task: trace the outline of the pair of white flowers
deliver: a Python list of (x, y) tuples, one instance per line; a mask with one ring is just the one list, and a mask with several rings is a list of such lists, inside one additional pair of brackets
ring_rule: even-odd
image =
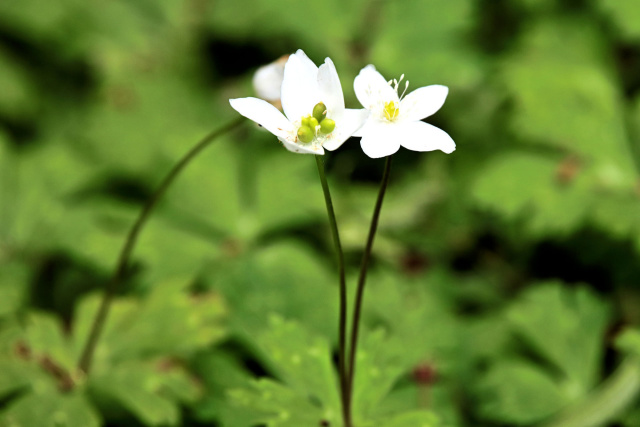
[[(387, 81), (371, 64), (362, 69), (354, 82), (355, 93), (363, 109), (345, 109), (343, 92), (336, 69), (331, 59), (327, 58), (319, 68), (300, 49), (295, 53), (291, 55), (285, 65), (281, 89), (281, 102), (284, 114), (267, 101), (256, 98), (230, 99), (231, 106), (242, 115), (259, 124), (278, 138), (289, 151), (322, 155), (325, 149), (332, 151), (338, 148), (351, 136), (361, 137), (361, 148), (370, 158), (378, 158), (388, 156), (398, 151), (400, 146), (416, 151), (440, 150), (448, 154), (455, 150), (455, 143), (446, 132), (420, 120), (432, 115), (443, 106), (449, 89), (441, 84), (422, 87), (406, 95), (398, 92), (401, 81)], [(404, 90), (409, 86), (407, 81)]]

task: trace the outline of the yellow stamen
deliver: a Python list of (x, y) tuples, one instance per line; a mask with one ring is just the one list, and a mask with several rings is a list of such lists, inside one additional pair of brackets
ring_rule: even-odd
[(396, 119), (399, 113), (399, 104), (398, 104), (393, 101), (388, 101), (390, 102), (385, 102), (384, 107), (384, 113), (387, 120), (392, 121)]

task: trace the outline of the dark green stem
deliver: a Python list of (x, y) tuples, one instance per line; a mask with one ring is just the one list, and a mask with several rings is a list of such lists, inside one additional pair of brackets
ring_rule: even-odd
[(91, 365), (92, 358), (98, 341), (106, 321), (111, 303), (128, 269), (130, 257), (137, 241), (138, 236), (154, 208), (178, 175), (199, 153), (217, 138), (243, 123), (245, 119), (242, 117), (212, 132), (195, 145), (170, 171), (151, 198), (147, 201), (130, 231), (120, 253), (117, 265), (111, 278), (106, 287), (105, 292), (91, 329), (86, 343), (82, 351), (78, 364), (78, 369), (86, 375), (88, 375)]
[(325, 173), (324, 164), (322, 157), (316, 155), (315, 158), (322, 187), (336, 254), (338, 266), (340, 287), (339, 296), (339, 350), (338, 361), (340, 384), (340, 390), (343, 418), (345, 427), (351, 427), (351, 420), (350, 407), (346, 404), (347, 390), (346, 349), (346, 331), (347, 327), (346, 323), (347, 311), (347, 291), (345, 273), (344, 258), (337, 225), (335, 214), (331, 197)]
[(350, 348), (348, 368), (347, 399), (347, 406), (351, 409), (353, 394), (353, 385), (355, 373), (356, 358), (358, 337), (362, 305), (367, 271), (378, 223), (382, 205), (389, 179), (392, 156), (388, 156), (386, 159), (384, 170), (377, 199), (372, 218), (366, 245), (361, 264), (356, 292), (350, 341)]

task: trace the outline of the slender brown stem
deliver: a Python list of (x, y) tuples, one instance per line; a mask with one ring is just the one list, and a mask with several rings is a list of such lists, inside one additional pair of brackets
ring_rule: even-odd
[(207, 135), (188, 152), (182, 158), (170, 171), (151, 198), (147, 201), (129, 232), (120, 253), (117, 265), (111, 278), (106, 287), (105, 292), (91, 329), (86, 343), (82, 351), (78, 364), (78, 369), (86, 375), (88, 375), (91, 365), (92, 358), (98, 341), (105, 324), (111, 303), (122, 281), (129, 266), (130, 257), (137, 241), (138, 236), (154, 208), (163, 195), (183, 169), (205, 148), (217, 138), (243, 123), (245, 119), (241, 117)]
[(315, 156), (316, 162), (324, 196), (338, 264), (340, 289), (339, 294), (339, 349), (338, 362), (340, 385), (340, 391), (343, 419), (345, 427), (351, 427), (351, 420), (350, 407), (346, 405), (347, 387), (346, 354), (346, 331), (347, 327), (346, 323), (347, 311), (347, 292), (343, 252), (340, 239), (334, 209), (325, 173), (324, 164), (323, 159), (319, 156)]
[(383, 175), (380, 186), (377, 199), (372, 218), (366, 245), (361, 264), (356, 293), (350, 340), (350, 348), (348, 368), (347, 397), (347, 405), (349, 408), (349, 412), (351, 412), (353, 393), (353, 385), (355, 373), (357, 346), (362, 304), (366, 279), (367, 270), (376, 233), (382, 205), (389, 179), (392, 156), (386, 158)]

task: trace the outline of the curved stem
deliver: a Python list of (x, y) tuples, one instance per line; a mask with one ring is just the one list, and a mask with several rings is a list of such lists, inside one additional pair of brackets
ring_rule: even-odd
[(370, 258), (382, 205), (389, 179), (392, 156), (386, 158), (385, 166), (376, 203), (373, 214), (366, 245), (361, 264), (356, 293), (352, 324), (352, 328), (350, 340), (350, 348), (348, 369), (347, 398), (347, 406), (351, 408), (353, 393), (353, 385), (355, 373), (355, 361), (357, 350), (357, 345), (362, 303), (363, 299), (367, 270)]
[(343, 416), (345, 427), (351, 427), (351, 420), (350, 407), (346, 404), (347, 388), (346, 353), (346, 332), (347, 302), (347, 292), (343, 251), (341, 244), (333, 205), (328, 185), (326, 178), (323, 159), (316, 154), (315, 158), (322, 187), (335, 249), (338, 264), (340, 288), (339, 297), (339, 350), (338, 361), (340, 384), (340, 392)]
[(78, 364), (78, 369), (86, 375), (89, 371), (92, 359), (97, 343), (106, 321), (111, 303), (128, 268), (129, 260), (136, 243), (139, 234), (157, 203), (182, 170), (205, 148), (217, 138), (243, 123), (245, 119), (241, 117), (207, 135), (188, 152), (182, 158), (169, 172), (151, 198), (147, 201), (128, 234), (120, 253), (117, 265), (111, 278), (106, 287), (104, 295), (90, 331), (87, 341), (82, 351)]

